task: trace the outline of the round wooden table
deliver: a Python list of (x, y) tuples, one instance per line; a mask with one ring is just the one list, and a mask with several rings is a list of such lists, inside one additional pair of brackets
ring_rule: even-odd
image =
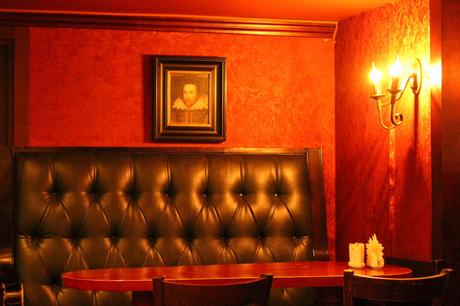
[[(166, 280), (185, 283), (216, 283), (231, 280), (254, 279), (263, 274), (274, 274), (272, 288), (301, 287), (338, 287), (343, 286), (343, 273), (345, 269), (349, 268), (346, 262), (326, 261), (310, 261), (306, 262), (287, 262), (265, 263), (235, 264), (203, 265), (156, 267), (122, 268), (92, 269), (68, 272), (62, 274), (63, 286), (80, 290), (99, 291), (133, 291), (133, 305), (137, 306), (144, 305), (152, 305), (152, 276), (164, 276)], [(354, 269), (356, 274), (373, 276), (394, 277), (411, 277), (412, 271), (408, 268), (391, 265), (378, 269), (365, 268), (361, 269)]]

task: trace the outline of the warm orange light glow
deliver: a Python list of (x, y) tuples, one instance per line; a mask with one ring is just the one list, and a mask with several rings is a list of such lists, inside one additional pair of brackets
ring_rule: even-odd
[(403, 72), (403, 67), (400, 61), (399, 56), (398, 56), (395, 62), (391, 65), (390, 69), (390, 73), (391, 77), (401, 77)]
[(442, 84), (442, 66), (440, 61), (437, 62), (432, 64), (430, 68), (430, 86), (433, 87), (441, 88)]
[(376, 85), (380, 82), (382, 78), (382, 74), (376, 67), (373, 61), (372, 64), (372, 69), (370, 73), (370, 77), (371, 81), (374, 85)]

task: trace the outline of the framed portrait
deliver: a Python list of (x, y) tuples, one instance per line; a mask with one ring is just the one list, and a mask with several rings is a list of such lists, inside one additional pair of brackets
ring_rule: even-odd
[(153, 113), (154, 140), (161, 141), (184, 142), (221, 142), (225, 140), (226, 87), (225, 70), (225, 58), (216, 57), (154, 56), (154, 98)]

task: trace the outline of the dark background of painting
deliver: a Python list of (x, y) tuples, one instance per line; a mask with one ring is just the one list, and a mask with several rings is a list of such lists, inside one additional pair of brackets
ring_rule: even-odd
[(209, 88), (207, 84), (209, 79), (208, 76), (211, 76), (207, 73), (173, 73), (169, 76), (171, 79), (171, 88), (170, 90), (171, 96), (166, 98), (172, 99), (166, 103), (170, 103), (174, 102), (177, 98), (182, 97), (182, 93), (184, 85), (190, 83), (197, 85), (198, 95), (207, 95), (209, 99)]

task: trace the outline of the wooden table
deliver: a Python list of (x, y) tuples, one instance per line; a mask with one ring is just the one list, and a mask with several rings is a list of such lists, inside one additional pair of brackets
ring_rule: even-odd
[[(73, 271), (62, 274), (63, 286), (76, 289), (94, 291), (132, 291), (133, 306), (152, 305), (152, 277), (156, 275), (163, 276), (168, 280), (186, 283), (215, 283), (233, 279), (237, 280), (248, 279), (254, 279), (265, 273), (274, 275), (272, 288), (301, 287), (343, 287), (343, 271), (348, 268), (347, 262), (323, 261), (309, 261), (307, 262), (287, 262), (265, 263), (237, 264), (204, 265), (159, 267), (123, 268), (115, 268)], [(407, 268), (391, 265), (387, 265), (380, 269), (363, 268), (354, 270), (356, 274), (376, 276), (395, 277), (411, 277), (412, 271)]]

